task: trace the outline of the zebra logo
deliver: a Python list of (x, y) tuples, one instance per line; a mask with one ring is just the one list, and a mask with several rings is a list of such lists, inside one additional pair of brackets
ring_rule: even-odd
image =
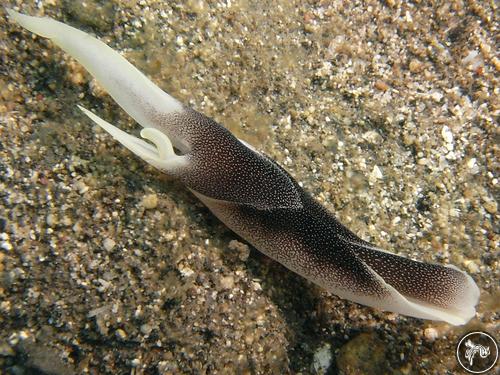
[(483, 374), (494, 368), (497, 362), (499, 354), (498, 347), (496, 339), (486, 332), (477, 331), (475, 332), (471, 332), (462, 337), (457, 346), (456, 352), (457, 360), (461, 367), (471, 374)]

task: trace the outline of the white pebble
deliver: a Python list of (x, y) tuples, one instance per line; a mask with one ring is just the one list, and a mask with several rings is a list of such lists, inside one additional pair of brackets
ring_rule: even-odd
[(429, 327), (431, 328), (426, 328), (424, 331), (424, 337), (429, 341), (433, 341), (438, 338), (439, 335), (437, 330), (435, 328)]
[(453, 143), (454, 138), (453, 135), (453, 134), (449, 128), (450, 127), (444, 126), (443, 127), (441, 133), (441, 134), (443, 138), (446, 143)]
[(480, 271), (479, 267), (474, 261), (468, 260), (464, 262), (464, 264), (469, 272), (470, 273), (475, 274), (479, 272)]
[(234, 286), (234, 277), (232, 276), (221, 277), (220, 285), (223, 290), (229, 290), (233, 288)]
[(440, 102), (443, 97), (443, 94), (442, 94), (438, 92), (434, 92), (431, 94), (431, 98), (436, 102)]
[(10, 242), (4, 241), (0, 243), (0, 248), (4, 249), (2, 250), (11, 251), (13, 249), (12, 244), (11, 246)]
[(254, 281), (251, 283), (253, 290), (257, 292), (262, 291), (262, 288), (259, 282)]
[(472, 50), (474, 51), (470, 51), (466, 57), (462, 59), (462, 64), (466, 65), (470, 63), (474, 60), (475, 60), (479, 53), (478, 51)]
[(362, 138), (368, 142), (375, 144), (379, 144), (380, 143), (382, 139), (380, 135), (375, 131), (371, 130), (373, 131), (368, 131), (363, 134), (362, 137)]
[(103, 242), (103, 247), (104, 247), (106, 251), (110, 251), (114, 248), (116, 244), (115, 241), (109, 238), (105, 238)]
[(315, 373), (320, 374), (325, 374), (328, 369), (331, 366), (332, 360), (331, 344), (327, 343), (315, 351), (313, 358), (313, 368)]
[(375, 165), (371, 173), (371, 177), (375, 179), (382, 179), (383, 177), (383, 175), (381, 169), (376, 165)]
[(136, 358), (132, 360), (131, 363), (132, 367), (138, 367), (141, 363), (140, 359)]
[(195, 273), (192, 269), (186, 266), (182, 267), (179, 267), (179, 271), (183, 277), (189, 277)]
[(142, 324), (140, 328), (141, 332), (145, 335), (149, 335), (151, 332), (153, 328), (151, 325), (147, 324)]
[(182, 36), (177, 36), (176, 39), (176, 44), (180, 47), (184, 46), (184, 40)]
[(468, 168), (472, 169), (473, 168), (475, 167), (476, 163), (476, 158), (472, 158), (468, 160), (467, 164)]

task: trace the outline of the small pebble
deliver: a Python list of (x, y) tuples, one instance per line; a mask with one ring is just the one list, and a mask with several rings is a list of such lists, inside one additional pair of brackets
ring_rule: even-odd
[(453, 134), (449, 128), (450, 127), (444, 126), (443, 127), (441, 133), (441, 134), (443, 138), (446, 143), (453, 143)]
[(127, 336), (126, 332), (122, 329), (117, 329), (115, 332), (117, 338), (121, 340), (125, 340), (127, 337)]
[(143, 207), (146, 209), (153, 209), (157, 207), (158, 203), (158, 198), (156, 194), (149, 194), (145, 196), (144, 195), (142, 202)]
[(3, 241), (1, 242), (0, 243), (0, 248), (4, 249), (2, 250), (11, 251), (13, 249), (12, 245), (9, 243), (11, 242)]
[(498, 209), (498, 205), (496, 201), (488, 198), (483, 205), (486, 211), (491, 214), (496, 214)]
[(413, 73), (417, 73), (421, 71), (423, 67), (423, 65), (419, 60), (415, 59), (414, 59), (410, 61), (409, 66), (409, 70)]
[(225, 290), (229, 290), (233, 288), (234, 286), (234, 277), (232, 276), (225, 276), (227, 277), (222, 277), (220, 283), (222, 289)]
[(192, 276), (195, 272), (190, 268), (186, 266), (181, 266), (179, 267), (179, 271), (183, 277), (188, 277)]
[(474, 274), (479, 272), (480, 271), (479, 267), (475, 262), (471, 260), (468, 260), (464, 262), (465, 267), (466, 267), (469, 272), (470, 273)]
[(473, 169), (476, 164), (476, 160), (478, 159), (474, 158), (472, 158), (468, 160), (467, 163), (468, 168)]
[(254, 291), (258, 292), (262, 291), (262, 287), (260, 283), (255, 281), (254, 280), (251, 284)]
[(138, 367), (141, 363), (140, 359), (136, 358), (132, 360), (131, 363), (132, 367)]
[(80, 180), (76, 182), (74, 186), (76, 190), (77, 190), (79, 194), (83, 194), (87, 192), (89, 189), (89, 187), (82, 181)]
[(433, 341), (439, 337), (438, 332), (435, 328), (429, 327), (424, 330), (424, 335), (425, 339), (429, 341)]
[(327, 343), (322, 346), (315, 351), (313, 358), (313, 369), (316, 374), (325, 374), (328, 369), (331, 366), (332, 360), (331, 344)]
[(244, 339), (246, 344), (251, 346), (254, 341), (254, 337), (253, 333), (247, 333), (249, 334), (245, 335)]
[(250, 253), (250, 249), (248, 245), (239, 241), (235, 240), (231, 240), (229, 243), (229, 249), (240, 252), (239, 253), (239, 259), (244, 262), (248, 259)]
[(109, 238), (105, 238), (103, 242), (103, 247), (104, 247), (106, 251), (110, 251), (114, 248), (116, 244), (115, 241)]
[(153, 328), (150, 324), (142, 324), (140, 328), (141, 332), (145, 335), (149, 335), (151, 332)]
[(370, 177), (374, 179), (382, 179), (383, 177), (382, 171), (380, 169), (377, 165), (375, 165), (371, 173)]
[(380, 80), (376, 82), (374, 86), (375, 86), (376, 89), (382, 91), (386, 91), (390, 88), (388, 84), (383, 81)]
[(431, 94), (431, 98), (436, 102), (440, 102), (443, 97), (443, 94), (442, 94), (438, 92), (434, 92)]
[(46, 220), (47, 225), (50, 227), (52, 227), (56, 225), (57, 224), (57, 220), (54, 214), (48, 214)]

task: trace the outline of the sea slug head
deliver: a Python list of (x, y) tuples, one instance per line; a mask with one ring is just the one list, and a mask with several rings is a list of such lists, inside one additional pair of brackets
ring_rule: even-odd
[(163, 131), (155, 128), (146, 128), (142, 129), (140, 134), (142, 138), (149, 140), (151, 144), (137, 137), (135, 137), (117, 128), (81, 106), (78, 106), (79, 109), (98, 125), (112, 136), (116, 140), (131, 151), (149, 164), (162, 171), (172, 174), (176, 171), (189, 163), (189, 158), (186, 156), (181, 156), (176, 154), (169, 138)]

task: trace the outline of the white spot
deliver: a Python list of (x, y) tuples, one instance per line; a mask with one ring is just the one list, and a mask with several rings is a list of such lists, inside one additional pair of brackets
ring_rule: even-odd
[(441, 134), (443, 138), (446, 143), (453, 143), (454, 139), (453, 134), (449, 128), (450, 127), (444, 126), (443, 127), (441, 133)]
[(479, 272), (480, 271), (479, 267), (474, 261), (470, 260), (466, 260), (464, 263), (465, 266), (470, 273), (475, 274)]
[(383, 177), (383, 175), (381, 170), (376, 164), (373, 168), (373, 169), (370, 176), (373, 179), (382, 179)]
[(315, 373), (319, 374), (323, 374), (327, 371), (331, 364), (332, 360), (331, 346), (329, 343), (325, 343), (323, 346), (316, 350), (314, 354), (313, 361), (313, 368)]
[(182, 276), (187, 277), (189, 277), (195, 273), (192, 269), (186, 266), (179, 268), (179, 272), (180, 272)]
[(115, 241), (109, 238), (105, 238), (103, 241), (103, 246), (106, 251), (110, 251), (115, 247), (116, 243)]
[(427, 341), (433, 341), (438, 338), (439, 335), (437, 330), (435, 328), (429, 327), (424, 330), (424, 335)]
[(13, 247), (10, 242), (4, 241), (3, 240), (0, 244), (0, 248), (6, 251), (10, 251), (14, 248)]
[(476, 165), (476, 158), (472, 158), (468, 160), (467, 165), (467, 166), (469, 169), (473, 169)]
[(470, 51), (466, 57), (462, 59), (462, 64), (465, 65), (466, 65), (472, 62), (479, 54), (479, 52), (475, 50), (471, 51)]
[(443, 94), (438, 92), (434, 92), (429, 96), (436, 102), (440, 102), (443, 97)]

